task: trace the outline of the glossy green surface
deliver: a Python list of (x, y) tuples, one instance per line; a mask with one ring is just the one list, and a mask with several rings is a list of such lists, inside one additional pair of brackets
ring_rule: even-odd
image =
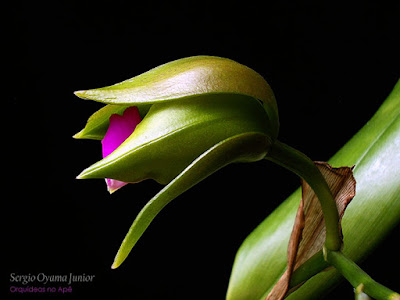
[(270, 139), (262, 133), (244, 133), (227, 139), (212, 147), (201, 155), (154, 197), (147, 204), (137, 216), (123, 242), (115, 258), (112, 268), (117, 268), (126, 258), (133, 247), (154, 218), (169, 202), (199, 182), (219, 169), (233, 162), (248, 162), (260, 160), (265, 156), (271, 143)]
[[(78, 91), (74, 94), (83, 99), (88, 99), (112, 105), (97, 112), (89, 121), (84, 130), (74, 137), (79, 138), (90, 138), (101, 139), (101, 135), (104, 135), (104, 127), (108, 127), (108, 118), (113, 113), (119, 113), (120, 108), (113, 105), (136, 106), (140, 108), (144, 105), (188, 99), (194, 99), (200, 95), (212, 95), (219, 94), (244, 95), (261, 101), (267, 113), (273, 138), (277, 136), (279, 128), (278, 110), (274, 95), (270, 87), (261, 75), (246, 66), (225, 58), (210, 56), (194, 56), (173, 61), (160, 66), (142, 74), (117, 84), (103, 88)], [(97, 126), (103, 129), (98, 134)]]
[[(344, 245), (343, 252), (351, 259), (358, 261), (370, 253), (392, 228), (398, 224), (400, 220), (400, 82), (398, 82), (391, 94), (373, 117), (329, 162), (334, 167), (355, 165), (354, 174), (357, 182), (356, 191), (356, 196), (349, 205), (342, 220), (342, 227), (344, 238)], [(264, 299), (285, 270), (287, 255), (287, 246), (295, 216), (300, 199), (300, 190), (298, 190), (285, 201), (250, 234), (240, 248), (235, 259), (227, 294), (227, 299)], [(341, 275), (334, 269), (320, 273), (309, 280), (295, 292), (289, 295), (288, 299), (318, 299), (340, 280)], [(325, 268), (321, 256), (315, 260), (315, 265)]]
[(110, 155), (80, 173), (79, 178), (110, 178), (128, 182), (136, 182), (148, 179), (153, 179), (162, 184), (168, 183), (201, 154), (221, 141), (239, 134), (249, 132), (258, 132), (271, 136), (268, 119), (264, 110), (257, 100), (242, 95), (201, 95), (195, 99), (186, 99), (179, 101), (153, 104), (146, 116), (136, 128), (133, 134)]

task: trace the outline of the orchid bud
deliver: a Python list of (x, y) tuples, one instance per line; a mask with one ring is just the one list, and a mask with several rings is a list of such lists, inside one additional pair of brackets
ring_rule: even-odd
[(225, 139), (241, 134), (251, 132), (264, 134), (268, 144), (272, 141), (268, 117), (261, 104), (255, 99), (240, 95), (222, 95), (215, 95), (199, 96), (194, 99), (184, 99), (162, 103), (154, 103), (144, 118), (136, 127), (133, 133), (114, 151), (102, 160), (85, 170), (79, 177), (84, 178), (111, 178), (126, 182), (137, 182), (147, 179), (153, 179), (162, 184), (167, 184), (188, 166), (192, 162), (204, 152)]
[(136, 106), (142, 119), (138, 124), (130, 125), (131, 129), (124, 128), (130, 135), (121, 139), (119, 146), (105, 157), (82, 172), (77, 178), (103, 178), (117, 180), (117, 188), (128, 182), (132, 184), (149, 178), (167, 186), (144, 207), (133, 224), (118, 253), (113, 268), (119, 266), (152, 220), (163, 207), (177, 196), (220, 168), (232, 162), (256, 161), (264, 158), (277, 136), (279, 127), (277, 107), (273, 93), (268, 84), (259, 74), (247, 67), (231, 60), (217, 57), (197, 56), (170, 62), (126, 81), (104, 88), (76, 92), (76, 96), (109, 104), (94, 114), (88, 121), (85, 127), (75, 138), (103, 139), (103, 146), (110, 142), (108, 138), (104, 141), (104, 136), (115, 136), (110, 131), (114, 114), (123, 114), (129, 107)]
[[(79, 178), (111, 178), (126, 182), (136, 182), (146, 179), (153, 179), (162, 184), (167, 184), (195, 159), (209, 148), (230, 137), (247, 132), (255, 132), (264, 134), (269, 143), (276, 139), (278, 127), (276, 103), (268, 84), (254, 71), (230, 60), (213, 57), (192, 57), (167, 64), (119, 84), (107, 88), (76, 92), (78, 96), (103, 102), (121, 103), (124, 109), (129, 105), (151, 104), (150, 109), (130, 137), (111, 154), (82, 172)], [(253, 85), (256, 78), (260, 85), (249, 88), (246, 83)], [(259, 93), (264, 90), (264, 94)]]

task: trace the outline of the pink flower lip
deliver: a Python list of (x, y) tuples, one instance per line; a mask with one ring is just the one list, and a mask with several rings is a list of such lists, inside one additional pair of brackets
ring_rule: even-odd
[[(102, 150), (103, 158), (109, 155), (123, 143), (134, 131), (137, 125), (141, 122), (141, 118), (137, 107), (132, 106), (127, 108), (124, 112), (122, 116), (117, 114), (111, 115), (110, 119), (110, 124), (108, 129), (102, 141)], [(111, 194), (128, 183), (120, 181), (113, 179), (106, 179), (107, 187)]]

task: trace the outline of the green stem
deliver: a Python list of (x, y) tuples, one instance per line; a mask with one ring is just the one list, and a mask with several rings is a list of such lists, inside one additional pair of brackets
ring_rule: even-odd
[(384, 299), (389, 300), (400, 300), (400, 295), (380, 284), (375, 281), (367, 274), (356, 264), (351, 260), (344, 255), (341, 251), (332, 251), (324, 248), (324, 252), (326, 261), (332, 265), (351, 283), (354, 288), (359, 288), (362, 284), (362, 291), (368, 295), (378, 300)]
[(286, 168), (295, 173), (306, 181), (314, 191), (318, 198), (321, 205), (326, 227), (326, 238), (325, 245), (327, 249), (335, 251), (340, 249), (342, 244), (341, 238), (339, 232), (339, 217), (337, 207), (330, 190), (324, 178), (312, 160), (299, 151), (285, 144), (278, 141), (275, 142), (269, 151), (265, 159), (272, 161)]

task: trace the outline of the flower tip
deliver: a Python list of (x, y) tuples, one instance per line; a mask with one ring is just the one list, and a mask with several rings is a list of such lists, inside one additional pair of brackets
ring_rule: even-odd
[(108, 191), (110, 195), (117, 191), (119, 189), (114, 189), (108, 186), (107, 187), (107, 191)]
[(80, 139), (82, 136), (82, 132), (83, 130), (79, 132), (72, 136), (72, 138), (76, 139)]
[(79, 97), (79, 96), (83, 94), (85, 92), (82, 90), (78, 90), (80, 91), (74, 91), (74, 94)]
[(83, 170), (76, 178), (77, 179), (85, 179), (90, 178), (87, 173), (87, 169)]
[(119, 267), (119, 264), (115, 263), (117, 262), (114, 262), (111, 267), (111, 269), (115, 269)]
[(126, 182), (118, 181), (119, 180), (109, 179), (107, 177), (106, 181), (107, 187), (108, 192), (111, 194), (118, 190), (127, 184)]
[(75, 90), (74, 95), (82, 99), (86, 99), (87, 98), (86, 95), (87, 93), (86, 92), (88, 91), (84, 90), (78, 90), (80, 91), (76, 91)]

